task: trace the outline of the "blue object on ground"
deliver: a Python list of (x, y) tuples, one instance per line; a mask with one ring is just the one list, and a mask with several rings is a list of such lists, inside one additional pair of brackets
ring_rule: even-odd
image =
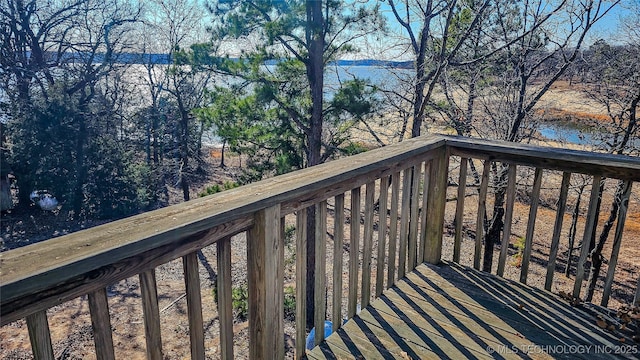
[[(306, 340), (306, 347), (309, 351), (310, 350), (314, 348), (315, 328), (315, 326), (310, 332)], [(332, 322), (327, 320), (325, 320), (324, 327), (324, 333), (326, 339), (333, 331), (332, 330)]]

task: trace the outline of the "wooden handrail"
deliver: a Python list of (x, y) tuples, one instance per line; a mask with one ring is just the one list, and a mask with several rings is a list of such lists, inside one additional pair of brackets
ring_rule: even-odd
[(526, 284), (533, 244), (536, 217), (540, 196), (541, 182), (549, 170), (562, 171), (562, 180), (558, 195), (559, 200), (553, 234), (549, 234), (550, 245), (549, 258), (546, 268), (545, 289), (551, 291), (561, 231), (565, 213), (571, 175), (575, 173), (592, 176), (589, 204), (585, 223), (580, 256), (576, 264), (576, 274), (573, 290), (569, 292), (575, 298), (580, 298), (582, 286), (585, 276), (585, 267), (589, 254), (589, 245), (598, 225), (597, 216), (604, 178), (610, 178), (624, 181), (626, 190), (622, 201), (624, 205), (618, 211), (615, 238), (602, 298), (601, 305), (606, 306), (609, 298), (626, 216), (626, 205), (632, 183), (640, 181), (640, 158), (575, 150), (542, 147), (531, 145), (445, 136), (446, 146), (451, 155), (460, 157), (460, 164), (457, 206), (455, 222), (454, 261), (460, 261), (459, 246), (462, 235), (462, 226), (464, 210), (464, 202), (468, 162), (476, 159), (484, 161), (480, 185), (475, 237), (476, 245), (473, 259), (474, 267), (479, 269), (483, 242), (486, 196), (489, 174), (494, 164), (499, 163), (508, 164), (508, 172), (502, 168), (499, 180), (507, 182), (504, 191), (506, 196), (503, 233), (497, 271), (497, 275), (504, 276), (505, 262), (511, 234), (512, 217), (514, 209), (517, 169), (528, 168), (535, 171), (530, 197), (529, 212), (521, 257), (520, 281)]
[(489, 158), (493, 161), (497, 161), (566, 172), (586, 174), (599, 174), (604, 177), (640, 182), (640, 161), (638, 157), (600, 153), (578, 150), (544, 147), (534, 145), (490, 140), (449, 136), (443, 136), (452, 155), (456, 155), (479, 159)]
[[(242, 232), (252, 227), (254, 212), (279, 204), (283, 215), (344, 192), (374, 179), (394, 173), (407, 162), (418, 162), (428, 151), (444, 146), (444, 138), (434, 137), (414, 139), (340, 160), (265, 180), (203, 198), (146, 213), (2, 253), (0, 272), (0, 325), (22, 318), (38, 310), (45, 309), (172, 260), (165, 257), (160, 262), (143, 258), (148, 252), (171, 254), (181, 248), (180, 256), (213, 243), (218, 239)], [(35, 311), (24, 309), (31, 305)], [(42, 306), (32, 305), (43, 301)]]

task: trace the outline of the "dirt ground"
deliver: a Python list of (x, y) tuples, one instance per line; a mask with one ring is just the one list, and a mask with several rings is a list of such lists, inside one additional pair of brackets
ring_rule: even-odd
[[(161, 324), (164, 359), (190, 359), (187, 311), (181, 258), (156, 268)], [(108, 292), (114, 344), (117, 358), (128, 359), (146, 359), (143, 317), (138, 278), (133, 277), (110, 286)], [(86, 295), (48, 310), (48, 316), (56, 359), (95, 359), (90, 317)], [(632, 301), (640, 274), (640, 207), (640, 187), (636, 187), (631, 197), (623, 241), (617, 268), (610, 307), (617, 308)], [(97, 221), (72, 223), (51, 213), (32, 212), (28, 214), (4, 214), (2, 218), (2, 245), (4, 250), (101, 224)], [(550, 248), (550, 240), (556, 215), (556, 203), (561, 175), (557, 172), (547, 172), (543, 181), (540, 205), (537, 214), (528, 284), (535, 287), (543, 288)], [(201, 288), (205, 326), (206, 358), (219, 359), (219, 321), (213, 291), (215, 287), (217, 262), (215, 246), (210, 246), (199, 252)], [(516, 243), (525, 236), (530, 205), (528, 195), (531, 191), (531, 169), (521, 169), (518, 180), (518, 200), (515, 211), (505, 277), (516, 280), (520, 278), (519, 253)], [(575, 269), (573, 264), (568, 278), (564, 275), (568, 253), (568, 231), (571, 220), (571, 210), (575, 207), (577, 186), (584, 180), (579, 176), (574, 175), (564, 222), (552, 292), (557, 293), (561, 291), (572, 292)], [(26, 323), (22, 320), (0, 327), (0, 359), (32, 359)], [(462, 265), (472, 266), (475, 241), (475, 221), (477, 210), (477, 187), (469, 185), (466, 191), (461, 260)], [(451, 160), (450, 184), (447, 195), (443, 259), (452, 260), (456, 190), (459, 166), (455, 158)], [(241, 165), (241, 159), (231, 156), (226, 159), (228, 168), (224, 170), (217, 167), (220, 157), (219, 151), (212, 149), (210, 153), (209, 179), (193, 186), (193, 196), (209, 185), (234, 179)], [(233, 287), (240, 288), (246, 285), (246, 237), (242, 233), (232, 239), (232, 264)], [(349, 241), (349, 224), (352, 220), (349, 194), (346, 195), (345, 244), (339, 252), (343, 257), (342, 302), (342, 314), (346, 314), (347, 307), (349, 254), (353, 250)], [(327, 245), (327, 299), (331, 300), (334, 291), (332, 271), (334, 260), (334, 244), (333, 199), (328, 200), (329, 209)], [(234, 350), (236, 358), (247, 358), (247, 320), (237, 316), (234, 326)], [(285, 287), (295, 287), (295, 246), (290, 239), (286, 241), (285, 258)], [(285, 320), (285, 336), (287, 357), (292, 358), (295, 346), (295, 331), (293, 318), (288, 316)], [(576, 246), (582, 239), (589, 187), (587, 186), (580, 208), (580, 218), (577, 224)], [(604, 195), (599, 230), (607, 215), (615, 183), (609, 182)], [(372, 267), (372, 293), (376, 283), (375, 274), (379, 223), (376, 213)], [(599, 303), (607, 267), (605, 263), (593, 302)], [(611, 251), (612, 235), (603, 253), (607, 259)], [(494, 248), (494, 274), (497, 267), (499, 247)], [(295, 223), (295, 216), (287, 216), (286, 223), (289, 228)], [(490, 191), (487, 209), (490, 217), (493, 199)], [(326, 314), (331, 314), (333, 305), (329, 301)], [(173, 201), (179, 202), (179, 193), (175, 192)], [(358, 253), (362, 262), (362, 241)], [(579, 251), (573, 251), (574, 264)], [(476, 161), (476, 167), (482, 169), (480, 163)], [(468, 184), (474, 183), (470, 176)]]

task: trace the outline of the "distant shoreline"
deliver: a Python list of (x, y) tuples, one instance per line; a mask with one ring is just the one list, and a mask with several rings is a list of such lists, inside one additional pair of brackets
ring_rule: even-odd
[[(117, 63), (126, 64), (147, 64), (168, 65), (172, 63), (172, 57), (168, 54), (153, 53), (149, 54), (139, 53), (122, 53), (114, 56), (113, 60)], [(329, 63), (329, 65), (346, 66), (365, 66), (409, 69), (413, 69), (414, 65), (413, 61), (394, 61), (371, 59), (362, 59), (358, 60), (337, 60)], [(92, 55), (94, 63), (100, 63), (104, 61), (104, 54), (73, 53), (69, 53), (62, 56), (61, 60), (71, 62), (78, 60), (82, 61)], [(273, 59), (265, 61), (265, 65), (274, 65), (281, 60)], [(232, 60), (238, 60), (238, 58), (229, 58)], [(52, 58), (58, 55), (52, 54)]]

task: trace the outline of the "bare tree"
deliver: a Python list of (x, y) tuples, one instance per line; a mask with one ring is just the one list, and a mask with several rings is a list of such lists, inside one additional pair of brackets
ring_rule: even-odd
[[(0, 7), (0, 33), (1, 53), (0, 60), (2, 91), (10, 101), (9, 120), (5, 126), (17, 131), (12, 131), (12, 141), (17, 142), (12, 156), (20, 158), (19, 149), (25, 149), (24, 157), (35, 148), (31, 139), (19, 137), (31, 131), (47, 131), (29, 126), (29, 121), (38, 115), (37, 109), (55, 110), (57, 101), (70, 106), (69, 101), (60, 98), (73, 99), (74, 114), (62, 114), (71, 121), (70, 128), (73, 128), (71, 143), (61, 144), (71, 154), (72, 164), (66, 163), (67, 170), (72, 173), (73, 184), (63, 183), (62, 179), (56, 179), (60, 190), (69, 190), (73, 210), (76, 216), (80, 213), (84, 199), (83, 189), (87, 179), (87, 150), (90, 128), (90, 106), (101, 91), (101, 82), (117, 65), (119, 58), (129, 46), (127, 32), (139, 17), (139, 9), (131, 2), (105, 2), (90, 0), (27, 1), (17, 0), (5, 0)], [(23, 159), (12, 164), (19, 184), (21, 203), (27, 205), (29, 193), (35, 184), (37, 172), (46, 170), (29, 164), (29, 160)], [(2, 147), (6, 147), (7, 136), (4, 137)]]
[[(495, 27), (491, 30), (496, 42), (505, 45), (488, 59), (490, 62), (489, 73), (483, 75), (486, 85), (481, 95), (478, 88), (468, 92), (470, 98), (479, 101), (480, 115), (473, 118), (484, 126), (473, 126), (475, 134), (483, 137), (517, 142), (530, 139), (535, 130), (536, 120), (536, 109), (540, 100), (557, 80), (567, 71), (579, 54), (587, 35), (595, 23), (602, 19), (617, 2), (590, 1), (562, 1), (554, 5), (541, 1), (528, 1), (495, 8)], [(507, 165), (503, 164), (495, 167), (493, 180), (495, 191), (494, 209), (491, 220), (486, 224), (485, 247), (483, 263), (483, 270), (490, 271), (492, 266), (493, 246), (499, 242), (503, 226), (505, 186), (506, 182)], [(467, 99), (466, 111), (462, 115), (468, 117), (472, 110)], [(477, 58), (468, 63), (477, 64)], [(457, 65), (466, 65), (463, 60)]]
[[(389, 4), (396, 20), (401, 26), (409, 41), (409, 45), (415, 60), (415, 78), (412, 97), (413, 117), (411, 136), (415, 137), (420, 135), (430, 101), (441, 75), (450, 62), (454, 60), (465, 43), (476, 30), (491, 2), (485, 0), (464, 2), (460, 1), (435, 1), (429, 0), (425, 2), (408, 0), (401, 1), (389, 0)], [(461, 16), (464, 11), (465, 15)]]
[[(627, 17), (623, 19), (620, 31), (627, 42), (623, 45), (613, 46), (600, 42), (593, 46), (590, 54), (593, 60), (599, 60), (592, 64), (594, 82), (585, 88), (589, 96), (606, 108), (608, 117), (607, 121), (596, 122), (594, 135), (602, 151), (619, 154), (627, 154), (638, 155), (640, 150), (639, 134), (640, 124), (637, 118), (640, 101), (640, 65), (637, 60), (640, 55), (640, 33), (637, 28), (640, 24), (640, 3), (636, 3)], [(591, 301), (596, 288), (598, 279), (604, 259), (602, 252), (618, 216), (623, 201), (628, 201), (628, 197), (631, 190), (631, 184), (620, 180), (616, 187), (614, 198), (610, 207), (609, 214), (597, 239), (594, 238), (590, 248), (591, 265), (587, 290), (584, 300)]]

